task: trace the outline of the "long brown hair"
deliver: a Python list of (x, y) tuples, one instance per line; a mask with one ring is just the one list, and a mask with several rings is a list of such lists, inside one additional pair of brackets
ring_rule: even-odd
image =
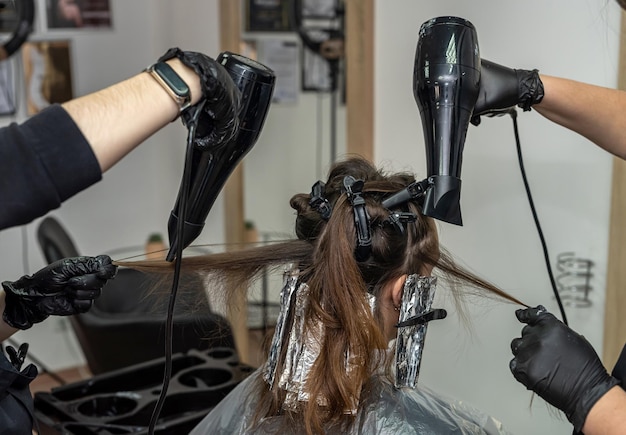
[[(262, 379), (257, 382), (261, 396), (258, 400), (256, 420), (281, 414), (310, 433), (323, 433), (325, 427), (349, 425), (355, 417), (345, 410), (353, 409), (372, 374), (381, 364), (376, 351), (387, 347), (379, 312), (370, 310), (367, 294), (378, 296), (386, 284), (404, 275), (417, 273), (426, 266), (433, 266), (437, 276), (445, 278), (446, 288), (459, 295), (471, 289), (519, 304), (524, 305), (495, 286), (457, 265), (447, 253), (440, 248), (435, 227), (431, 219), (422, 214), (418, 204), (411, 201), (399, 206), (396, 211), (413, 213), (416, 218), (401, 230), (389, 222), (390, 211), (380, 204), (384, 198), (404, 188), (416, 179), (409, 173), (386, 174), (362, 158), (351, 157), (334, 165), (325, 183), (325, 196), (333, 212), (327, 220), (310, 204), (311, 194), (296, 194), (289, 203), (297, 213), (295, 228), (297, 239), (273, 244), (216, 254), (183, 258), (182, 270), (207, 273), (212, 287), (219, 287), (226, 299), (232, 297), (232, 292), (248, 288), (250, 282), (268, 268), (282, 268), (289, 263), (296, 265), (300, 272), (300, 281), (308, 283), (309, 291), (305, 325), (322, 325), (321, 350), (310, 371), (306, 386), (309, 400), (288, 411), (284, 409), (285, 392), (276, 386), (269, 387)], [(363, 193), (371, 231), (371, 253), (367, 259), (358, 262), (354, 255), (357, 241), (353, 208), (343, 191), (343, 179), (348, 175), (364, 181)], [(124, 262), (119, 264), (149, 272), (171, 270), (172, 264), (164, 262)], [(284, 353), (278, 359), (277, 372), (281, 370), (285, 357)], [(346, 354), (351, 356), (351, 370), (346, 370)]]

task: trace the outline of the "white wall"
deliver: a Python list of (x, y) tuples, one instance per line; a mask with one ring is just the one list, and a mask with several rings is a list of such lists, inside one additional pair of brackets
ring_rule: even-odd
[[(381, 0), (375, 3), (375, 160), (391, 169), (407, 169), (425, 176), (424, 143), (419, 114), (412, 92), (412, 72), (419, 27), (425, 20), (442, 15), (455, 15), (469, 20), (477, 27), (481, 57), (513, 68), (538, 69), (545, 74), (560, 76), (610, 87), (616, 86), (619, 7), (610, 0), (528, 0), (523, 2), (476, 0), (470, 2), (458, 0)], [(479, 127), (470, 126), (465, 147), (462, 176), (463, 184), (461, 203), (464, 227), (439, 223), (441, 243), (473, 270), (530, 305), (543, 304), (558, 315), (539, 241), (523, 186), (517, 159), (511, 118), (483, 119)], [(549, 122), (533, 111), (524, 113), (519, 109), (518, 118), (526, 171), (553, 264), (558, 253), (569, 251), (595, 262), (591, 309), (567, 309), (570, 325), (588, 338), (601, 353), (611, 170), (611, 157), (584, 139)], [(444, 288), (439, 288), (440, 303), (452, 314), (447, 320), (430, 324), (420, 380), (438, 391), (469, 402), (501, 420), (515, 434), (569, 434), (572, 428), (564, 418), (559, 418), (537, 397), (531, 402), (532, 396), (511, 375), (508, 366), (511, 356), (509, 342), (520, 334), (521, 326), (514, 317), (515, 305), (471, 300), (469, 312), (473, 331), (458, 322)]]

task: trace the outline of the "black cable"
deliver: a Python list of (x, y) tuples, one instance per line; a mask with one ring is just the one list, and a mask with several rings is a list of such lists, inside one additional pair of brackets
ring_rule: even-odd
[[(176, 248), (176, 256), (174, 266), (174, 274), (167, 312), (165, 335), (165, 361), (164, 376), (161, 391), (151, 417), (148, 429), (148, 434), (153, 435), (156, 424), (166, 398), (172, 370), (173, 317), (182, 261), (183, 242), (178, 242)], [(180, 236), (180, 241), (182, 238), (186, 216), (187, 202), (189, 194), (192, 164), (192, 152), (198, 119), (203, 110), (206, 99), (197, 104), (196, 110), (188, 127), (188, 134), (186, 152), (181, 188), (179, 211), (179, 215), (177, 225), (177, 232)]]
[(528, 181), (526, 175), (524, 167), (519, 134), (517, 120), (517, 112), (515, 108), (510, 113), (512, 118), (519, 164), (521, 173), (529, 203), (533, 217), (541, 243), (545, 261), (551, 285), (561, 314), (562, 320), (565, 325), (568, 325), (566, 314), (559, 294), (557, 288), (555, 279), (552, 270), (546, 242), (541, 227), (535, 207)]

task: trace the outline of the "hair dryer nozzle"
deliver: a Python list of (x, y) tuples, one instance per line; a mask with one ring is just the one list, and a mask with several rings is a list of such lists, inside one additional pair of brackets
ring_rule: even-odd
[(463, 149), (467, 131), (479, 91), (480, 83), (480, 59), (476, 32), (474, 26), (465, 19), (447, 16), (435, 18), (423, 23), (420, 29), (414, 67), (413, 86), (414, 96), (420, 112), (425, 140), (427, 172), (431, 185), (425, 196), (424, 213), (438, 219), (461, 225), (460, 204), (461, 170)]
[(432, 217), (439, 220), (457, 225), (462, 225), (462, 220), (460, 206), (460, 201), (461, 179), (450, 176), (433, 176), (429, 178), (430, 186), (426, 192), (424, 199), (423, 210), (424, 215)]

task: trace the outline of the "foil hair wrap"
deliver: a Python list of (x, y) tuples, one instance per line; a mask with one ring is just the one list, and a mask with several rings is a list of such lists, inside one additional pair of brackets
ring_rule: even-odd
[[(287, 392), (283, 406), (287, 409), (295, 410), (299, 403), (309, 401), (309, 394), (306, 390), (306, 384), (312, 367), (320, 353), (322, 340), (325, 334), (322, 323), (318, 321), (306, 321), (306, 311), (308, 306), (309, 288), (306, 283), (297, 284), (297, 271), (285, 275), (284, 282), (280, 299), (281, 307), (267, 362), (263, 372), (263, 378), (273, 389), (277, 375), (278, 360), (282, 353), (282, 344), (285, 339), (285, 334), (289, 334), (281, 371), (278, 377), (278, 387)], [(351, 353), (347, 352), (344, 364), (348, 373), (353, 369), (352, 357)], [(375, 307), (375, 297), (370, 294), (365, 294), (372, 313)], [(347, 413), (355, 414), (359, 403), (354, 403), (351, 409), (344, 410)], [(317, 401), (319, 405), (323, 406), (327, 404), (325, 398), (318, 396)], [(291, 319), (291, 328), (287, 332), (287, 323)]]
[(271, 344), (267, 361), (265, 365), (263, 376), (264, 380), (270, 385), (270, 389), (273, 388), (276, 372), (277, 363), (282, 349), (282, 345), (286, 324), (288, 320), (291, 302), (297, 283), (298, 273), (297, 269), (284, 272), (283, 279), (283, 286), (280, 295), (280, 310), (275, 328), (275, 330)]
[[(427, 330), (427, 323), (406, 327), (398, 328), (396, 343), (395, 366), (395, 388), (406, 387), (415, 388), (420, 368), (425, 338)], [(428, 312), (431, 308), (435, 292), (437, 281), (435, 277), (425, 277), (413, 274), (408, 276), (405, 282), (399, 317), (399, 323), (413, 317)]]

